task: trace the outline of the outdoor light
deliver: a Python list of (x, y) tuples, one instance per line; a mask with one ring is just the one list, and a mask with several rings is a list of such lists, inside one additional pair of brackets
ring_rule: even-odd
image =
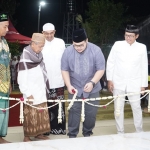
[(40, 5), (43, 6), (46, 4), (43, 0), (41, 3), (40, 1)]
[(39, 9), (38, 18), (38, 31), (39, 33), (40, 22), (40, 18), (41, 6), (44, 6), (46, 3), (43, 1), (41, 1), (39, 5)]

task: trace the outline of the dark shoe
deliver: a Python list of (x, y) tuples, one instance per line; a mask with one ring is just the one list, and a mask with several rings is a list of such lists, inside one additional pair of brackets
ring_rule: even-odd
[(70, 135), (69, 133), (66, 135), (70, 137), (68, 138), (76, 138), (76, 135)]
[(87, 135), (82, 135), (85, 137), (90, 137), (90, 134), (85, 134)]
[(74, 136), (69, 136), (69, 138), (77, 138)]
[(49, 136), (50, 134), (50, 132), (47, 132), (42, 135)]
[(83, 134), (84, 137), (88, 137), (94, 134), (92, 133), (94, 132), (88, 132)]

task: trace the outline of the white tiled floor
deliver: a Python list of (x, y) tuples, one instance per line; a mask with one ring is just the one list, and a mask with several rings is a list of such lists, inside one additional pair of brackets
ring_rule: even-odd
[[(94, 134), (91, 136), (108, 135), (116, 134), (116, 131), (115, 120), (102, 120), (100, 121), (96, 121), (96, 125), (93, 131)], [(23, 128), (21, 127), (9, 127), (8, 130), (8, 134), (5, 139), (11, 142), (22, 142), (23, 140)], [(125, 119), (124, 126), (125, 124), (125, 133), (134, 133), (135, 131), (135, 129), (133, 123), (133, 119)], [(150, 118), (148, 117), (144, 117), (143, 120), (143, 130), (146, 131), (150, 131)], [(51, 135), (49, 136), (51, 140), (58, 139), (65, 139), (67, 138), (68, 140), (68, 136), (66, 135)], [(83, 137), (82, 134), (82, 130), (81, 132), (82, 126), (81, 124), (80, 126), (80, 131), (78, 135), (78, 137)]]
[(21, 127), (9, 127), (8, 130), (8, 134), (5, 139), (13, 143), (8, 144), (0, 144), (0, 150), (4, 149), (9, 150), (29, 150), (33, 149), (40, 150), (89, 150), (150, 150), (150, 118), (148, 117), (144, 117), (143, 120), (143, 128), (144, 132), (139, 133), (135, 133), (135, 129), (133, 123), (133, 119), (125, 119), (124, 125), (125, 127), (125, 134), (119, 135), (121, 134), (116, 134), (116, 131), (115, 120), (106, 120), (96, 121), (96, 125), (92, 132), (94, 133), (91, 137), (85, 138), (83, 138), (82, 133), (82, 125), (80, 126), (80, 130), (77, 138), (71, 139), (69, 139), (67, 135), (51, 135), (49, 136), (50, 140), (41, 141), (37, 141), (33, 138), (33, 142), (22, 142), (24, 137), (23, 132), (23, 128)]

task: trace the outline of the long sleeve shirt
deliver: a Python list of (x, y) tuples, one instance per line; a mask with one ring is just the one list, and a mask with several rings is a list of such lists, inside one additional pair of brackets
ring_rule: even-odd
[(43, 56), (43, 60), (45, 64), (48, 76), (50, 87), (50, 89), (62, 87), (64, 86), (64, 81), (62, 77), (61, 70), (61, 58), (63, 53), (65, 49), (65, 44), (63, 40), (58, 38), (54, 38), (51, 42), (47, 41), (46, 40), (45, 45), (42, 51)]
[(26, 98), (32, 95), (34, 98), (33, 104), (35, 105), (36, 104), (40, 104), (47, 101), (45, 87), (46, 86), (44, 80), (42, 71), (40, 65), (38, 65), (38, 66), (31, 69), (19, 71), (18, 74), (18, 82), (21, 93), (23, 93), (23, 97)]
[(107, 80), (109, 80), (113, 82), (114, 84), (114, 88), (117, 89), (129, 92), (137, 92), (141, 90), (141, 87), (147, 87), (148, 85), (148, 65), (147, 54), (147, 50), (145, 45), (137, 42), (136, 41), (131, 45), (129, 44), (125, 41), (117, 41), (113, 46), (108, 57), (106, 70)]

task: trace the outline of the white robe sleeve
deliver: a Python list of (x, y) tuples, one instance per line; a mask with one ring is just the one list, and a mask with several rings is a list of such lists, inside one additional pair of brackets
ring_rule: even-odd
[(141, 82), (141, 87), (148, 87), (148, 64), (147, 51), (146, 47), (144, 44), (143, 54), (142, 61), (141, 59), (141, 63), (142, 67), (141, 65), (142, 72), (141, 70), (142, 75)]
[(22, 94), (26, 95), (26, 97), (28, 97), (32, 95), (30, 91), (28, 85), (28, 83), (27, 78), (28, 80), (27, 75), (27, 70), (22, 70), (24, 71), (19, 71), (18, 74), (18, 80), (19, 88)]
[(115, 43), (112, 48), (109, 55), (107, 60), (106, 71), (107, 80), (110, 81), (112, 81), (113, 77), (114, 68), (115, 64), (115, 49), (116, 45), (115, 47), (116, 43)]

